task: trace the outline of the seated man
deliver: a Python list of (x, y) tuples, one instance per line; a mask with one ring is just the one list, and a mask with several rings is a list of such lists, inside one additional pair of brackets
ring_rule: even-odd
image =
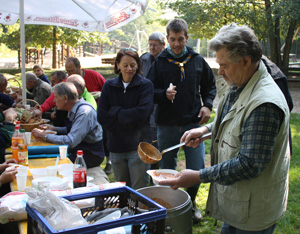
[[(43, 81), (36, 77), (37, 76), (33, 73), (30, 72), (26, 73), (26, 86), (27, 90), (32, 90), (32, 92), (27, 92), (27, 98), (35, 100), (37, 103), (42, 104), (44, 103), (47, 98), (51, 95), (51, 86), (47, 83)], [(35, 106), (35, 103), (32, 102), (28, 104), (32, 105), (30, 106)]]
[(70, 82), (74, 84), (78, 92), (78, 95), (93, 106), (96, 111), (97, 108), (97, 104), (94, 97), (91, 94), (87, 89), (85, 85), (85, 82), (83, 78), (79, 75), (72, 75), (67, 78), (66, 82)]
[(5, 109), (13, 106), (15, 102), (13, 98), (12, 98), (6, 94), (5, 93), (7, 86), (8, 83), (6, 77), (2, 74), (0, 72), (0, 101), (1, 109)]
[(44, 73), (44, 71), (41, 65), (37, 64), (35, 66), (34, 64), (33, 71), (33, 72), (36, 76), (38, 78), (49, 84), (50, 84), (50, 83), (47, 77)]
[(14, 126), (13, 122), (17, 115), (16, 111), (12, 108), (10, 108), (2, 112), (0, 112), (0, 163), (2, 163), (6, 160), (4, 159), (5, 155), (5, 149), (11, 146), (11, 138), (14, 132), (15, 124)]
[(89, 92), (98, 91), (102, 91), (102, 88), (105, 82), (105, 80), (103, 76), (99, 73), (95, 71), (86, 69), (81, 69), (80, 61), (76, 58), (74, 57), (70, 57), (66, 59), (65, 68), (69, 76), (76, 74), (81, 75), (85, 81), (86, 87)]
[(48, 134), (39, 129), (35, 129), (31, 132), (36, 138), (57, 144), (64, 144), (69, 146), (70, 152), (69, 158), (73, 162), (76, 160), (77, 150), (83, 150), (84, 157), (88, 170), (86, 175), (93, 177), (92, 183), (99, 184), (108, 183), (108, 178), (100, 166), (104, 158), (104, 152), (102, 138), (102, 128), (97, 119), (97, 114), (94, 108), (87, 102), (81, 98), (80, 100), (76, 87), (72, 82), (61, 82), (53, 87), (55, 100), (58, 110), (68, 110), (68, 118), (66, 121), (66, 127), (57, 127), (49, 125), (43, 125), (46, 129), (57, 131), (58, 135)]

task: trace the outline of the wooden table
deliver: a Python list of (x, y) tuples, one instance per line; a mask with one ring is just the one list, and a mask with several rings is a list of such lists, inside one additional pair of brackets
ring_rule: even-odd
[[(37, 168), (44, 168), (50, 165), (55, 165), (56, 159), (57, 158), (39, 158), (37, 159), (29, 159), (29, 163), (28, 166), (30, 169)], [(23, 220), (18, 222), (18, 226), (20, 234), (27, 234), (27, 220)], [(31, 187), (33, 178), (31, 173), (28, 170), (27, 183), (26, 185)], [(17, 183), (15, 178), (10, 184), (11, 190), (12, 191), (17, 191)], [(67, 164), (72, 163), (70, 159), (68, 158), (60, 160), (59, 161), (58, 165), (63, 164)]]

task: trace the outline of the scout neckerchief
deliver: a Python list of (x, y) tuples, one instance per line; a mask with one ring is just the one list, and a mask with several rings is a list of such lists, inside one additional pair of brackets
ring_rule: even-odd
[[(181, 77), (181, 82), (185, 79), (184, 64), (185, 64), (190, 60), (191, 56), (190, 54), (189, 56), (187, 56), (185, 60), (183, 62), (179, 62), (172, 59), (168, 59), (168, 61), (174, 64), (178, 65), (179, 69), (180, 67)], [(175, 56), (172, 52), (169, 46), (167, 49), (167, 50), (173, 57), (178, 58), (182, 57), (183, 55), (187, 54), (187, 51), (186, 46), (184, 52), (179, 56)]]

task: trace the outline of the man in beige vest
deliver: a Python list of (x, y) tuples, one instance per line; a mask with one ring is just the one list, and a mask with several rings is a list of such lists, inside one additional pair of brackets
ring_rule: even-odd
[(173, 188), (186, 187), (199, 183), (211, 183), (206, 211), (206, 215), (223, 221), (222, 234), (234, 233), (239, 234), (252, 233), (269, 234), (274, 232), (276, 222), (280, 219), (286, 210), (288, 194), (288, 173), (290, 160), (288, 143), (289, 123), (289, 110), (284, 97), (282, 93), (269, 74), (265, 66), (261, 60), (262, 52), (261, 46), (253, 31), (248, 26), (238, 26), (234, 23), (221, 28), (218, 33), (210, 42), (209, 46), (211, 50), (216, 52), (216, 59), (220, 67), (218, 75), (222, 75), (227, 84), (222, 91), (214, 123), (185, 132), (181, 139), (187, 146), (196, 147), (202, 140), (192, 140), (208, 132), (212, 132), (211, 166), (200, 171), (186, 170), (181, 171), (177, 177), (160, 183), (162, 185), (169, 185)]

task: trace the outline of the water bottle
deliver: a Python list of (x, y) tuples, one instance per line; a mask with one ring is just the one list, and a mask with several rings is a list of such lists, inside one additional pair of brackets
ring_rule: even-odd
[(18, 160), (18, 146), (21, 135), (19, 130), (20, 128), (20, 126), (16, 125), (15, 128), (15, 130), (12, 136), (11, 149), (12, 147), (12, 156), (17, 162)]
[(25, 129), (21, 129), (20, 131), (21, 135), (19, 140), (18, 149), (18, 162), (19, 164), (24, 166), (28, 166), (28, 154), (27, 143), (25, 133)]
[(81, 187), (85, 187), (87, 183), (87, 169), (83, 156), (83, 152), (82, 150), (78, 150), (77, 153), (77, 157), (74, 164), (73, 169), (73, 188)]

